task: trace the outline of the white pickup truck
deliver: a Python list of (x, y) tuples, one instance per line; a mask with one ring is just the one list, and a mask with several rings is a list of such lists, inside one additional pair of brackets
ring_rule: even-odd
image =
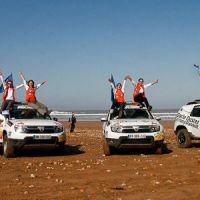
[(192, 102), (190, 102), (186, 105), (182, 106), (178, 112), (178, 113), (175, 120), (174, 129), (175, 135), (176, 133), (177, 143), (178, 147), (183, 148), (187, 148), (191, 146), (192, 142), (192, 140), (200, 140), (200, 100), (196, 100)]
[(164, 134), (164, 130), (162, 125), (152, 115), (145, 107), (141, 107), (130, 103), (131, 104), (126, 104), (122, 117), (118, 119), (118, 113), (110, 110), (107, 118), (102, 118), (101, 122), (104, 122), (103, 127), (103, 145), (104, 155), (108, 155), (112, 154), (112, 150), (115, 148), (130, 147), (145, 148), (143, 147), (154, 148), (155, 152), (161, 154), (163, 149)]
[(3, 155), (6, 157), (14, 157), (17, 150), (21, 148), (26, 145), (38, 145), (51, 144), (61, 149), (65, 146), (66, 138), (65, 130), (62, 124), (56, 121), (51, 119), (50, 116), (44, 116), (40, 115), (37, 111), (30, 107), (26, 105), (15, 104), (10, 112), (4, 111), (0, 115), (0, 141), (3, 145)]

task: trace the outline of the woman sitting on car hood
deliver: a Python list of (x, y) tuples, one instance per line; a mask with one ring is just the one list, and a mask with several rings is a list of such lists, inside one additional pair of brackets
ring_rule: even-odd
[(40, 114), (44, 115), (48, 114), (48, 108), (43, 104), (37, 101), (36, 95), (35, 94), (37, 89), (45, 83), (47, 81), (43, 81), (42, 83), (36, 85), (35, 87), (34, 82), (33, 80), (29, 80), (28, 82), (26, 81), (24, 76), (21, 71), (20, 73), (20, 77), (22, 78), (24, 86), (26, 90), (26, 101), (29, 106), (37, 110)]

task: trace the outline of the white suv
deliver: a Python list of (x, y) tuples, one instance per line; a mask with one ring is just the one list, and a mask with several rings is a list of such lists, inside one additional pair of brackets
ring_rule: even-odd
[(105, 155), (111, 155), (113, 148), (130, 147), (135, 147), (140, 148), (149, 147), (154, 149), (156, 153), (162, 153), (163, 148), (164, 134), (164, 130), (162, 125), (157, 121), (160, 119), (155, 119), (149, 111), (144, 107), (137, 106), (130, 103), (127, 103), (124, 109), (122, 117), (118, 119), (118, 112), (113, 112), (111, 109), (107, 118), (108, 119), (102, 118), (103, 123), (103, 147)]
[(176, 133), (177, 143), (178, 147), (182, 148), (186, 148), (191, 146), (192, 142), (192, 140), (200, 140), (200, 100), (196, 100), (192, 102), (190, 102), (186, 105), (182, 106), (180, 110), (179, 110), (175, 120), (174, 129), (175, 135)]
[(10, 112), (3, 112), (0, 116), (0, 141), (3, 145), (3, 155), (6, 157), (13, 157), (16, 150), (21, 148), (26, 145), (37, 145), (50, 144), (55, 145), (61, 149), (64, 147), (66, 139), (65, 131), (63, 125), (56, 121), (51, 119), (50, 116), (45, 116), (40, 115), (37, 111), (27, 105), (23, 105), (15, 104)]

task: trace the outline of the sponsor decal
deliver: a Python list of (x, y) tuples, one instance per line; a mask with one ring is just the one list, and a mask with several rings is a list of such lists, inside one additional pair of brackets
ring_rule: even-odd
[(66, 140), (66, 136), (67, 135), (63, 134), (61, 135), (60, 135), (58, 139), (59, 139), (59, 142), (62, 142)]
[(199, 126), (199, 120), (198, 120), (193, 117), (187, 116), (183, 114), (178, 113), (176, 117), (176, 120), (185, 125), (192, 126), (190, 127), (197, 128), (198, 130)]
[(157, 133), (154, 137), (154, 139), (155, 141), (164, 140), (164, 134), (161, 132)]

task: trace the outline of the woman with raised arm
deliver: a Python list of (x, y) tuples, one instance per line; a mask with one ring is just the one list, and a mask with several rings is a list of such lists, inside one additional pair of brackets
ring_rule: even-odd
[(33, 108), (37, 110), (39, 113), (43, 115), (48, 114), (48, 108), (43, 104), (37, 101), (36, 95), (35, 94), (37, 89), (45, 83), (47, 81), (43, 81), (42, 83), (36, 85), (35, 87), (34, 82), (33, 80), (29, 80), (28, 82), (26, 81), (24, 76), (21, 71), (20, 74), (21, 79), (22, 77), (24, 88), (25, 86), (26, 94), (26, 98), (25, 98), (28, 105)]
[(0, 72), (0, 78), (2, 82), (4, 90), (4, 92), (2, 98), (2, 104), (1, 109), (2, 111), (6, 110), (10, 110), (10, 109), (15, 101), (15, 89), (19, 89), (19, 88), (23, 87), (23, 84), (19, 85), (15, 87), (14, 88), (12, 80), (8, 80), (5, 82), (3, 77), (3, 73), (1, 72)]
[(136, 103), (140, 103), (141, 105), (143, 102), (149, 111), (152, 109), (152, 106), (150, 106), (145, 94), (145, 89), (159, 82), (157, 81), (159, 80), (152, 81), (152, 82), (148, 84), (144, 84), (144, 80), (143, 78), (139, 78), (138, 81), (137, 85), (129, 75), (128, 78), (133, 84), (135, 88), (134, 89), (133, 98)]
[(108, 80), (110, 83), (113, 90), (114, 96), (114, 100), (111, 107), (112, 111), (112, 112), (117, 109), (119, 108), (119, 114), (118, 116), (119, 118), (122, 117), (124, 106), (125, 108), (125, 102), (124, 93), (126, 81), (128, 77), (127, 75), (124, 79), (123, 84), (123, 86), (121, 83), (117, 83), (116, 87), (115, 88), (114, 84), (111, 79), (108, 79)]

